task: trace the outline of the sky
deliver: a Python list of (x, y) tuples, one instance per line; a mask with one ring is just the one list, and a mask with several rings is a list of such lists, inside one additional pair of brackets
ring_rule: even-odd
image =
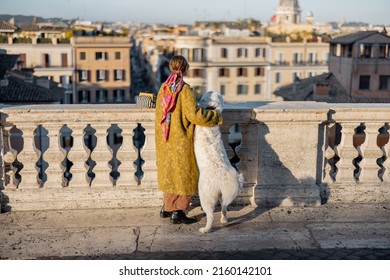
[[(82, 20), (97, 21), (116, 21), (170, 24), (192, 24), (196, 21), (230, 21), (248, 18), (252, 18), (266, 23), (275, 12), (280, 0), (0, 0), (0, 14), (29, 15), (45, 17), (58, 17), (66, 19), (78, 18)], [(299, 0), (303, 19), (310, 10), (314, 13), (314, 21), (325, 22), (345, 20), (390, 26), (390, 0)]]

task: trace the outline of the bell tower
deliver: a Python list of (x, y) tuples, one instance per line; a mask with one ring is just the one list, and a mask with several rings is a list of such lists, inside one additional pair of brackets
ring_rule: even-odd
[(301, 22), (301, 10), (299, 5), (298, 0), (279, 0), (279, 5), (276, 12), (276, 23), (281, 24), (285, 23), (290, 24), (300, 24)]

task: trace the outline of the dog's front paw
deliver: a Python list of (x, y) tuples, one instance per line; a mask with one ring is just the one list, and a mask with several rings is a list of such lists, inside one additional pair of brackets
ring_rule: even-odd
[(221, 217), (220, 221), (222, 224), (226, 224), (228, 222), (228, 218), (226, 217)]
[(208, 230), (204, 227), (203, 227), (199, 229), (200, 232), (204, 234), (208, 233)]

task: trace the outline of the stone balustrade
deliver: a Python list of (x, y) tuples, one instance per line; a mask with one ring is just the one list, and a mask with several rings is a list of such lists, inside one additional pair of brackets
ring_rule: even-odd
[[(390, 104), (332, 104), (309, 102), (284, 102), (280, 103), (261, 103), (227, 104), (223, 114), (224, 120), (221, 130), (228, 156), (245, 178), (245, 189), (233, 203), (265, 207), (288, 206), (318, 206), (324, 203), (390, 203), (390, 181), (389, 136)], [(154, 109), (140, 109), (128, 104), (118, 105), (38, 105), (4, 106), (0, 108), (1, 120), (1, 182), (0, 186), (2, 211), (90, 208), (144, 207), (161, 205), (161, 194), (157, 188), (157, 176), (154, 131)]]

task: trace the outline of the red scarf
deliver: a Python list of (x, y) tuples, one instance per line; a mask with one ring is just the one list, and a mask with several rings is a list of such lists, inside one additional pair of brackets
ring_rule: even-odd
[(162, 103), (161, 103), (163, 111), (162, 118), (160, 122), (161, 126), (162, 126), (165, 143), (168, 140), (169, 136), (171, 116), (170, 115), (174, 110), (176, 105), (177, 97), (183, 87), (183, 75), (181, 71), (174, 71), (169, 76), (164, 84), (163, 89)]

